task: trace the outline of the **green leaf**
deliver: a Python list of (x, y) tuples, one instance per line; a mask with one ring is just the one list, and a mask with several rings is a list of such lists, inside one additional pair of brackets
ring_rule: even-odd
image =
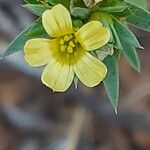
[(130, 64), (137, 72), (141, 72), (141, 68), (139, 58), (137, 53), (135, 47), (127, 43), (122, 41), (122, 48), (123, 46), (122, 52), (125, 57)]
[(54, 6), (54, 5), (61, 4), (65, 6), (65, 7), (69, 9), (70, 5), (70, 0), (48, 0), (48, 3)]
[(123, 41), (132, 45), (138, 48), (142, 48), (137, 39), (133, 33), (125, 26), (119, 21), (118, 20), (114, 18), (113, 21), (115, 29), (116, 30), (118, 35), (122, 40)]
[(78, 2), (77, 4), (78, 1), (72, 0), (70, 2), (70, 7), (71, 15), (75, 17), (77, 17), (81, 19), (86, 19), (88, 16), (90, 12), (88, 8), (82, 7), (81, 6), (79, 7), (77, 6)]
[(122, 47), (120, 41), (120, 40), (116, 31), (116, 29), (115, 29), (113, 24), (110, 24), (110, 29), (112, 33), (113, 39), (113, 47), (116, 49), (122, 49)]
[(147, 11), (143, 9), (136, 7), (132, 6), (134, 7), (131, 7), (132, 16), (131, 14), (126, 20), (127, 22), (134, 26), (144, 30), (150, 32), (150, 12)]
[(82, 19), (86, 19), (88, 16), (90, 12), (89, 13), (89, 9), (85, 8), (77, 7), (75, 7), (71, 9), (71, 13), (74, 17), (78, 17)]
[(104, 0), (98, 5), (103, 6), (113, 6), (117, 4), (120, 0)]
[(78, 19), (74, 20), (72, 20), (73, 26), (75, 29), (75, 30), (80, 28), (84, 25), (83, 24), (82, 20)]
[(140, 72), (141, 68), (140, 69), (140, 64), (138, 56), (135, 48), (133, 44), (133, 42), (131, 42), (132, 38), (130, 37), (129, 39), (127, 38), (128, 34), (123, 33), (125, 32), (120, 32), (123, 31), (119, 28), (118, 23), (119, 22), (114, 22), (114, 26), (116, 30), (118, 37), (119, 37), (122, 48), (121, 47), (122, 52), (126, 58), (127, 60), (130, 64), (136, 71)]
[(145, 0), (125, 0), (125, 2), (140, 8), (146, 8), (147, 6), (147, 1)]
[(32, 26), (26, 36), (29, 38), (38, 37), (43, 37), (47, 36), (47, 34), (43, 26), (41, 21), (37, 23), (33, 26)]
[(70, 4), (72, 4), (77, 7), (87, 8), (84, 2), (82, 1), (84, 0), (70, 0)]
[(24, 0), (26, 3), (31, 4), (37, 4), (40, 3), (36, 0)]
[(113, 55), (116, 61), (120, 61), (119, 60), (121, 56), (121, 49), (114, 49), (114, 54)]
[[(33, 27), (37, 25), (38, 22), (34, 22), (22, 32), (12, 41), (2, 56), (3, 57), (5, 57), (12, 54), (17, 52), (23, 49), (24, 46), (26, 41), (28, 40), (28, 36), (27, 36), (30, 31)], [(36, 34), (32, 34), (32, 37), (38, 36), (38, 33), (34, 33)]]
[(122, 12), (130, 6), (123, 4), (117, 4), (119, 5), (111, 6), (103, 7), (99, 7), (99, 10), (108, 12), (112, 13), (113, 12)]
[(103, 82), (107, 93), (110, 101), (115, 110), (117, 110), (118, 105), (119, 93), (119, 79), (118, 64), (116, 60), (113, 58), (115, 57), (109, 56), (104, 59), (104, 63), (107, 67), (108, 73), (107, 71), (107, 75)]
[(41, 16), (44, 12), (45, 10), (50, 9), (52, 8), (50, 6), (48, 7), (45, 6), (40, 4), (27, 4), (22, 6), (34, 14), (38, 16)]

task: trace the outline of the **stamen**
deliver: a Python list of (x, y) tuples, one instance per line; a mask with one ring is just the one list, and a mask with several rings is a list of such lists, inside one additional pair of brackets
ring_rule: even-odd
[(67, 46), (65, 45), (63, 45), (60, 47), (62, 52), (65, 52), (67, 48)]
[(73, 37), (72, 33), (71, 35), (70, 33), (69, 38), (72, 39)]
[(65, 42), (64, 39), (60, 39), (60, 40), (59, 44), (62, 45), (64, 45)]
[(74, 48), (75, 46), (75, 45), (72, 40), (71, 42), (70, 40), (69, 45), (70, 46)]
[(70, 39), (70, 37), (69, 36), (65, 36), (64, 39), (65, 41), (69, 41)]
[(61, 52), (65, 52), (67, 54), (65, 55), (69, 55), (72, 54), (76, 52), (76, 49), (75, 48), (78, 42), (78, 41), (73, 34), (69, 34), (71, 35), (67, 35), (60, 39), (59, 44), (60, 44), (60, 48)]
[(78, 40), (76, 39), (73, 41), (76, 43), (78, 43)]
[(69, 46), (67, 48), (67, 52), (69, 53), (73, 53), (73, 48)]

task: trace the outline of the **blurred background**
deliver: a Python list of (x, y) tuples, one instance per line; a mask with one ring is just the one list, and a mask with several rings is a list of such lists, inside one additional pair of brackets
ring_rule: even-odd
[[(142, 50), (138, 50), (142, 67), (142, 72), (140, 75), (132, 69), (122, 57), (120, 61), (120, 96), (118, 114), (116, 117), (102, 85), (92, 89), (87, 88), (80, 84), (77, 91), (72, 87), (65, 93), (54, 93), (42, 84), (40, 80), (41, 69), (32, 68), (25, 63), (23, 56), (23, 50), (0, 61), (0, 150), (150, 150), (150, 69), (150, 34), (142, 31), (133, 29), (142, 45), (146, 49)], [(36, 18), (22, 8), (23, 0), (0, 0), (0, 53), (2, 54), (12, 39)]]

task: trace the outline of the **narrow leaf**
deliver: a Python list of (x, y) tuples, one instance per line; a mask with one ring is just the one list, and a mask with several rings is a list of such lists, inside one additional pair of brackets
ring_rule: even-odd
[(78, 3), (79, 2), (75, 0), (71, 0), (70, 3), (70, 9), (71, 13), (74, 17), (78, 17), (82, 19), (86, 19), (88, 16), (90, 12), (89, 9), (81, 6), (79, 8)]
[(119, 60), (121, 56), (121, 49), (114, 49), (114, 54), (113, 55), (116, 61), (120, 61)]
[(48, 3), (52, 5), (62, 4), (63, 5), (68, 8), (70, 7), (70, 0), (48, 0)]
[(122, 52), (125, 57), (130, 64), (136, 71), (141, 72), (141, 68), (139, 58), (137, 53), (135, 47), (127, 43), (122, 41), (122, 48), (123, 46)]
[(47, 35), (47, 34), (42, 24), (42, 22), (39, 22), (37, 23), (33, 26), (32, 26), (26, 36), (29, 38), (38, 37), (42, 37), (46, 35)]
[(36, 0), (23, 0), (27, 3), (32, 4), (38, 4), (40, 2)]
[(50, 9), (51, 9), (50, 5), (49, 7), (43, 6), (45, 5), (37, 4), (38, 5), (34, 4), (27, 4), (22, 6), (34, 14), (38, 16), (41, 16), (45, 10)]
[[(122, 49), (121, 47), (122, 52), (127, 60), (130, 64), (136, 71), (140, 72), (141, 68), (140, 69), (140, 64), (138, 56), (135, 48), (128, 39), (125, 39), (128, 38), (124, 36), (128, 36), (123, 34), (122, 35), (121, 29), (120, 31), (118, 27), (117, 29), (118, 25), (118, 22), (116, 25), (114, 22), (114, 26), (115, 28), (121, 44)], [(130, 37), (129, 39), (132, 40)]]
[(133, 6), (131, 9), (132, 15), (129, 16), (126, 20), (127, 22), (134, 26), (144, 30), (150, 32), (150, 12), (147, 11), (143, 9), (136, 7)]
[(105, 7), (100, 7), (99, 9), (102, 11), (111, 12), (109, 13), (116, 12), (122, 12), (130, 6), (124, 4), (122, 5), (111, 6)]
[(147, 6), (147, 0), (125, 0), (125, 2), (126, 2), (140, 8), (146, 8)]
[(120, 36), (123, 41), (132, 45), (138, 48), (142, 48), (137, 39), (133, 33), (125, 26), (119, 21), (118, 20), (114, 18), (113, 20), (115, 29), (116, 30), (118, 35)]
[(99, 6), (115, 6), (118, 2), (118, 0), (102, 0), (102, 1)]
[(114, 41), (113, 47), (117, 49), (122, 49), (122, 44), (121, 46), (120, 40), (118, 36), (117, 32), (113, 24), (110, 24), (110, 29), (112, 33), (113, 39), (113, 43)]
[(73, 26), (75, 29), (75, 30), (80, 28), (84, 25), (83, 24), (82, 20), (78, 19), (74, 20), (72, 20)]
[(74, 17), (78, 17), (82, 19), (86, 19), (88, 16), (90, 12), (89, 13), (89, 9), (85, 8), (77, 7), (75, 7), (71, 9), (71, 13)]
[(105, 58), (104, 61), (104, 62), (107, 67), (107, 71), (108, 69), (107, 75), (103, 82), (110, 101), (115, 110), (117, 110), (118, 105), (119, 93), (119, 79), (118, 64), (116, 60), (113, 58), (115, 57), (109, 56)]
[[(26, 41), (28, 40), (28, 33), (30, 32), (31, 28), (33, 28), (36, 24), (37, 26), (37, 22), (34, 22), (22, 32), (12, 41), (2, 56), (3, 57), (5, 57), (12, 54), (17, 52), (23, 49), (24, 46)], [(33, 37), (35, 37), (39, 33), (34, 33), (36, 34), (32, 34)]]

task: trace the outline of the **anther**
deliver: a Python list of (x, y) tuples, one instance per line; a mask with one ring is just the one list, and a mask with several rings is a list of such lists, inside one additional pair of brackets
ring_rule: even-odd
[(69, 37), (71, 40), (73, 37), (73, 35), (70, 34)]
[(71, 40), (69, 43), (69, 47), (70, 46), (74, 48), (75, 46), (75, 45)]
[(69, 36), (65, 36), (64, 39), (65, 41), (69, 41), (70, 39), (70, 37)]
[(69, 53), (73, 53), (73, 48), (69, 46), (67, 48), (67, 52)]
[(67, 47), (66, 45), (63, 45), (60, 47), (62, 52), (65, 52)]
[(78, 43), (78, 40), (76, 39), (73, 41), (76, 43)]
[(65, 41), (62, 39), (61, 38), (59, 44), (62, 45), (64, 45)]

